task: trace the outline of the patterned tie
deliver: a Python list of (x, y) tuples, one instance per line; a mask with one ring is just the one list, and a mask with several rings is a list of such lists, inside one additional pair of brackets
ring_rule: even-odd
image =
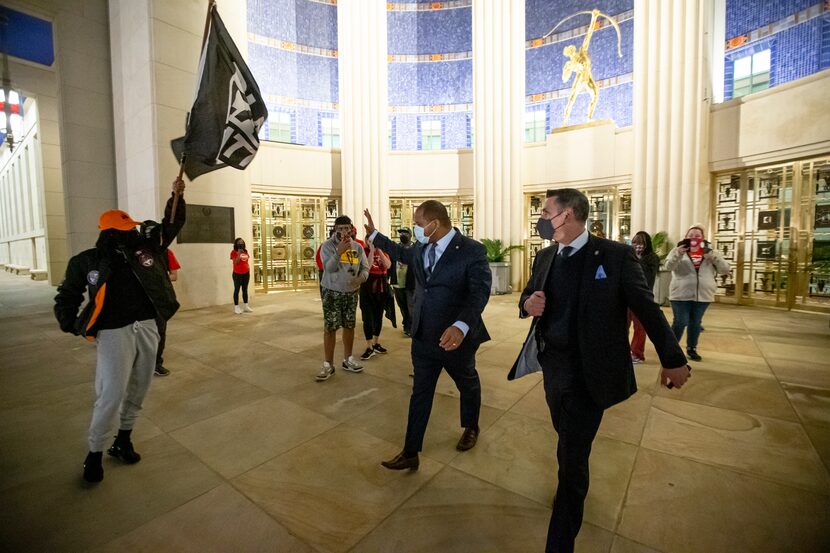
[(570, 246), (566, 246), (561, 249), (560, 253), (563, 258), (568, 258), (571, 254), (574, 248)]
[(426, 271), (427, 271), (427, 278), (430, 279), (436, 260), (436, 243), (433, 243), (428, 246), (427, 253), (427, 259), (428, 263)]

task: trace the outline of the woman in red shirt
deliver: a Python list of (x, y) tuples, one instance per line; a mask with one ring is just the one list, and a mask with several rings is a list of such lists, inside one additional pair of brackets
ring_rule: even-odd
[[(245, 241), (241, 238), (236, 238), (234, 242), (234, 249), (230, 252), (230, 257), (233, 267), (233, 271), (232, 276), (234, 284), (234, 291), (233, 295), (234, 305), (234, 312), (237, 314), (254, 311), (248, 306), (248, 286), (250, 278), (249, 255), (245, 247)], [(242, 290), (243, 302), (243, 306), (239, 307), (239, 293), (240, 289)]]
[(361, 285), (359, 296), (360, 307), (363, 321), (363, 327), (367, 348), (360, 358), (366, 361), (377, 354), (384, 354), (388, 352), (378, 341), (382, 326), (385, 305), (388, 297), (388, 287), (387, 272), (392, 263), (388, 254), (368, 241), (364, 247), (369, 263), (371, 263), (368, 280)]

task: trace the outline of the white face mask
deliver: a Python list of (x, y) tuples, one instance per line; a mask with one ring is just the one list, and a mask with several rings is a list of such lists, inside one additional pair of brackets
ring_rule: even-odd
[(419, 225), (415, 224), (413, 228), (414, 239), (424, 245), (429, 245), (429, 237), (425, 233), (425, 229)]

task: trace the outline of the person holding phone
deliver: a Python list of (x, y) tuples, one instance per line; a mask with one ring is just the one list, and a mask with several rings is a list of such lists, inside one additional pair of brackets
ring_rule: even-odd
[(359, 289), (369, 276), (369, 264), (362, 245), (353, 238), (354, 227), (349, 216), (341, 215), (334, 222), (335, 234), (321, 246), (321, 257), (324, 268), (322, 279), (322, 301), (324, 325), (324, 363), (316, 377), (319, 382), (328, 380), (335, 372), (333, 362), (337, 329), (342, 328), (344, 356), (341, 366), (346, 372), (359, 373), (364, 368), (352, 355)]
[[(248, 286), (250, 278), (249, 255), (244, 241), (241, 237), (234, 240), (234, 247), (230, 254), (230, 258), (232, 262), (233, 268), (232, 276), (234, 284), (234, 290), (233, 297), (235, 314), (249, 313), (253, 311), (248, 304)], [(239, 296), (240, 288), (242, 292), (243, 302), (243, 307), (239, 307)]]
[(701, 224), (690, 226), (685, 236), (667, 256), (665, 265), (667, 269), (672, 271), (672, 278), (669, 293), (673, 314), (672, 328), (678, 342), (687, 328), (687, 357), (695, 361), (701, 361), (702, 357), (697, 352), (698, 339), (701, 332), (702, 318), (709, 304), (713, 302), (716, 289), (716, 276), (730, 273), (730, 264), (717, 252), (712, 250), (710, 243), (705, 240), (705, 232)]

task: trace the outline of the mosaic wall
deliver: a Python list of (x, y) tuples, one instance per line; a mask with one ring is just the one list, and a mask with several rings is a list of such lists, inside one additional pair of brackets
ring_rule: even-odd
[(472, 13), (471, 0), (455, 0), (443, 2), (393, 2), (387, 4), (388, 63), (388, 89), (392, 137), (390, 146), (394, 150), (422, 150), (421, 125), (423, 121), (441, 121), (441, 149), (461, 149), (470, 147), (470, 120), (472, 116)]
[(247, 28), (248, 32), (248, 63), (260, 87), (271, 115), (261, 131), (262, 139), (274, 139), (271, 126), (276, 124), (276, 113), (288, 113), (290, 117), (290, 143), (314, 146), (322, 146), (321, 117), (337, 117), (339, 100), (337, 42), (337, 13), (335, 0), (248, 0)]
[[(565, 107), (572, 82), (562, 82), (562, 68), (567, 58), (561, 53), (567, 45), (581, 46), (590, 20), (590, 14), (583, 14), (562, 23), (550, 37), (542, 39), (558, 23), (572, 14), (594, 8), (615, 18), (620, 28), (622, 57), (618, 57), (616, 32), (606, 19), (600, 18), (601, 27), (593, 33), (589, 48), (594, 79), (600, 87), (600, 99), (593, 119), (612, 119), (618, 127), (631, 126), (633, 102), (633, 59), (634, 25), (633, 0), (599, 0), (589, 3), (584, 0), (526, 0), (526, 99), (528, 111), (546, 110), (546, 132), (562, 126)], [(586, 122), (589, 95), (583, 94), (578, 97), (572, 110), (569, 125)]]
[(817, 0), (784, 0), (772, 2), (763, 0), (726, 0), (726, 46), (724, 73), (724, 97), (727, 101), (733, 97), (733, 78), (735, 61), (766, 49), (770, 49), (770, 87), (804, 77), (830, 67), (830, 2)]

